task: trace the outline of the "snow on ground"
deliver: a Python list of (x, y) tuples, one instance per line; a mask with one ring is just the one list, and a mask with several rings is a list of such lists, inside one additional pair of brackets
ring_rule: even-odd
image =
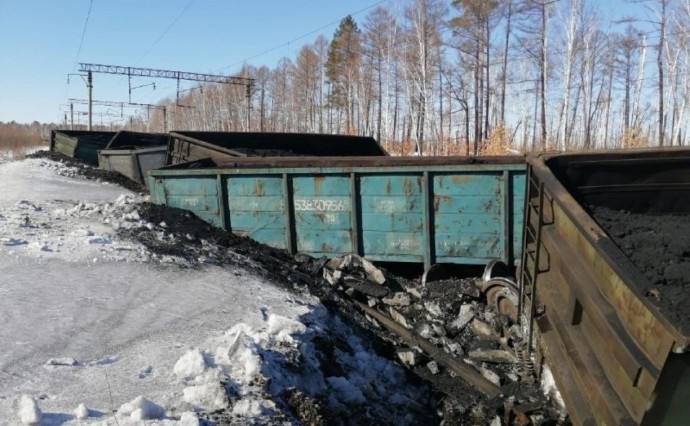
[(36, 152), (48, 148), (44, 145), (40, 145), (27, 148), (12, 150), (0, 150), (0, 164), (12, 161), (23, 158), (27, 155), (32, 154)]
[[(119, 186), (70, 177), (71, 171), (59, 163), (40, 158), (0, 164), (0, 361), (0, 424), (28, 424), (39, 419), (41, 425), (106, 424), (199, 424), (195, 412), (229, 408), (238, 424), (253, 422), (263, 423), (276, 416), (291, 424), (274, 397), (296, 385), (311, 395), (329, 395), (328, 408), (336, 411), (368, 400), (381, 401), (380, 407), (414, 406), (420, 392), (406, 384), (402, 368), (371, 353), (343, 322), (331, 317), (316, 299), (296, 296), (266, 283), (246, 271), (203, 264), (189, 265), (182, 260), (154, 255), (137, 242), (120, 240), (117, 229), (151, 225), (139, 219), (136, 209), (139, 199)], [(347, 375), (324, 374), (325, 356), (316, 349), (315, 341), (335, 338), (347, 342), (345, 350), (340, 345), (329, 355), (350, 370)]]
[(42, 410), (44, 424), (63, 423), (81, 403), (101, 416), (142, 394), (163, 405), (174, 405), (179, 398), (171, 389), (182, 392), (172, 371), (173, 363), (188, 350), (239, 321), (261, 326), (264, 309), (293, 317), (307, 310), (291, 296), (242, 273), (208, 266), (198, 270), (146, 261), (150, 258), (143, 247), (131, 242), (116, 240), (115, 227), (132, 225), (124, 218), (131, 203), (130, 193), (116, 186), (66, 178), (55, 174), (56, 163), (44, 160), (26, 160), (0, 165), (0, 324), (0, 378), (0, 419), (18, 421), (18, 401), (23, 393), (36, 398)]

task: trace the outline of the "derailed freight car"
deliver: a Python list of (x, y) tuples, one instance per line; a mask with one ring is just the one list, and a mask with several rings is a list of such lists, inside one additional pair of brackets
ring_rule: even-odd
[(475, 158), (459, 157), (306, 157), (264, 158), (235, 158), (213, 168), (204, 162), (173, 166), (151, 171), (147, 183), (153, 202), (190, 210), (207, 222), (274, 247), (311, 255), (333, 257), (354, 252), (375, 261), (424, 263), (427, 268), (433, 263), (484, 264), (493, 259), (501, 259), (510, 264), (519, 254), (521, 244), (525, 165), (523, 157)]
[[(528, 159), (525, 227), (521, 281), (521, 300), (527, 326), (532, 327), (547, 364), (551, 367), (569, 413), (575, 424), (687, 424), (690, 398), (690, 330), (689, 323), (690, 276), (658, 277), (653, 269), (690, 270), (690, 245), (673, 256), (668, 251), (668, 243), (678, 238), (690, 238), (681, 231), (690, 222), (690, 149), (605, 152), (532, 157)], [(660, 256), (647, 260), (654, 265), (644, 265), (638, 254), (645, 249), (645, 242), (659, 245)], [(642, 228), (627, 227), (622, 224), (631, 215), (642, 215)], [(681, 226), (655, 230), (654, 221), (673, 221)], [(606, 211), (613, 212), (612, 221), (604, 218)], [(637, 239), (630, 244), (628, 236), (633, 236)]]
[(292, 133), (226, 132), (176, 131), (170, 133), (170, 142), (169, 146), (167, 164), (180, 164), (208, 158), (221, 162), (233, 157), (266, 157), (305, 156), (328, 157), (351, 156), (387, 156), (385, 150), (371, 137), (317, 134)]
[(149, 170), (164, 167), (166, 160), (169, 135), (160, 133), (149, 133), (125, 131), (120, 131), (113, 137), (105, 148), (98, 151), (99, 169), (119, 172), (133, 181), (143, 184)]
[(94, 166), (98, 166), (98, 150), (104, 149), (110, 141), (116, 134), (116, 132), (85, 131), (69, 130), (51, 130), (50, 151), (55, 152), (59, 152), (67, 156), (82, 160), (86, 163)]

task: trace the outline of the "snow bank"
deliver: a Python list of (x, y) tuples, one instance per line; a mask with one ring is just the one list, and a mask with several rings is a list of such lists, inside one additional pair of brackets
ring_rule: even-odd
[[(410, 401), (424, 401), (425, 395), (419, 389), (407, 384), (405, 374), (401, 367), (373, 353), (349, 326), (327, 312), (323, 306), (310, 306), (311, 311), (297, 319), (269, 313), (262, 327), (252, 327), (244, 323), (236, 324), (220, 337), (211, 340), (205, 350), (207, 371), (195, 370), (197, 384), (184, 390), (184, 400), (196, 408), (213, 409), (224, 398), (236, 422), (268, 422), (277, 414), (289, 419), (293, 414), (281, 411), (287, 404), (281, 399), (289, 389), (297, 388), (308, 396), (326, 402), (329, 414), (348, 416), (351, 411), (361, 408), (390, 417), (399, 412), (398, 418), (403, 419)], [(186, 366), (193, 360), (200, 367), (201, 351), (188, 351), (178, 363)], [(207, 370), (217, 371), (228, 385), (226, 390), (210, 377)], [(324, 362), (335, 369), (341, 373), (336, 375), (324, 369)]]
[(203, 355), (199, 349), (193, 349), (185, 353), (176, 363), (173, 369), (174, 374), (183, 379), (192, 379), (203, 374), (206, 369), (206, 364)]
[(178, 426), (200, 426), (200, 422), (198, 417), (195, 413), (191, 412), (184, 412), (181, 417), (178, 423)]
[(269, 416), (273, 414), (273, 405), (268, 401), (261, 401), (244, 399), (238, 401), (234, 406), (232, 412), (235, 416), (246, 419), (253, 419), (260, 418), (264, 416)]
[(220, 341), (221, 345), (216, 348), (215, 352), (217, 356), (215, 362), (224, 372), (229, 372), (230, 376), (240, 378), (245, 382), (251, 381), (259, 372), (262, 360), (257, 352), (255, 342), (252, 336), (253, 331), (251, 327), (241, 322), (226, 332), (226, 336)]
[(554, 401), (559, 408), (565, 412), (565, 404), (561, 394), (556, 385), (556, 383), (552, 372), (548, 365), (545, 363), (542, 368), (541, 383), (541, 387), (542, 391), (547, 398)]
[(211, 412), (228, 407), (228, 398), (225, 389), (220, 382), (209, 382), (201, 385), (195, 385), (188, 387), (183, 390), (183, 400), (195, 408)]
[(138, 396), (133, 400), (122, 405), (117, 411), (117, 415), (121, 417), (128, 417), (133, 420), (140, 420), (163, 419), (165, 416), (165, 409), (153, 402), (141, 396)]
[(74, 410), (74, 414), (76, 419), (79, 420), (84, 420), (88, 418), (90, 414), (90, 413), (87, 407), (82, 403)]
[(81, 201), (51, 200), (37, 205), (27, 200), (22, 200), (2, 210), (2, 220), (0, 220), (0, 241), (10, 255), (27, 255), (38, 258), (55, 258), (73, 261), (81, 260), (147, 262), (153, 257), (143, 245), (130, 241), (122, 241), (117, 235), (118, 230), (151, 225), (136, 218), (139, 214), (133, 215), (140, 199), (128, 195), (119, 202), (86, 203)]
[(291, 334), (303, 334), (306, 330), (306, 326), (300, 322), (278, 315), (272, 314), (268, 317), (266, 333), (277, 341), (284, 342), (292, 342)]
[(19, 410), (18, 414), (21, 422), (25, 425), (36, 425), (41, 421), (42, 417), (42, 413), (35, 400), (31, 397), (27, 395), (22, 395), (19, 404)]
[(47, 160), (32, 159), (4, 164), (0, 169), (0, 179), (3, 183), (0, 200), (0, 251), (13, 256), (28, 255), (37, 258), (55, 258), (72, 261), (113, 261), (146, 262), (159, 259), (153, 255), (140, 243), (122, 240), (118, 235), (119, 231), (143, 227), (151, 229), (155, 226), (141, 219), (138, 210), (140, 202), (149, 198), (134, 195), (129, 191), (114, 185), (56, 177), (54, 172), (64, 176), (71, 176), (64, 164)]

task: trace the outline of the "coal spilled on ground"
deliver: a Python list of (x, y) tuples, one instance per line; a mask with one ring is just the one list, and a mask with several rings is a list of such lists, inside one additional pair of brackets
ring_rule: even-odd
[(82, 176), (87, 179), (94, 180), (116, 184), (136, 193), (142, 193), (147, 192), (147, 188), (140, 184), (115, 171), (107, 171), (88, 165), (77, 159), (65, 155), (61, 153), (42, 150), (25, 156), (28, 158), (43, 158), (66, 164), (70, 169), (68, 177)]
[[(407, 382), (418, 389), (418, 397), (404, 402), (365, 400), (344, 410), (335, 409), (329, 404), (328, 395), (316, 395), (307, 388), (284, 389), (270, 396), (279, 406), (281, 415), (268, 424), (298, 423), (313, 425), (379, 424), (384, 425), (410, 424), (477, 425), (552, 425), (569, 424), (568, 418), (540, 388), (539, 382), (521, 357), (519, 331), (511, 321), (488, 306), (477, 285), (482, 281), (474, 277), (449, 278), (422, 284), (419, 276), (399, 276), (394, 268), (377, 268), (357, 256), (337, 259), (317, 259), (304, 255), (292, 255), (209, 225), (188, 211), (143, 202), (138, 207), (138, 215), (148, 226), (118, 229), (120, 236), (138, 241), (158, 258), (181, 259), (180, 267), (187, 268), (202, 264), (239, 267), (291, 291), (316, 296), (335, 320), (346, 322), (377, 355), (404, 365)], [(60, 154), (40, 152), (31, 156), (59, 161), (69, 166), (74, 176), (116, 183), (136, 192), (142, 192), (144, 188), (121, 175), (97, 169)], [(337, 378), (348, 374), (347, 366), (335, 362), (337, 353), (352, 351), (346, 337), (335, 334), (317, 338), (312, 341), (323, 360), (324, 376)], [(449, 356), (500, 390), (490, 397), (459, 377), (447, 361)], [(228, 409), (206, 414), (206, 424), (237, 424), (237, 420)], [(411, 343), (371, 316), (382, 315), (414, 336)], [(269, 385), (255, 384), (262, 393)]]
[[(567, 424), (568, 420), (543, 393), (537, 384), (524, 380), (528, 378), (511, 349), (506, 347), (509, 339), (500, 331), (509, 321), (487, 308), (477, 287), (477, 278), (446, 279), (422, 286), (419, 280), (400, 277), (377, 267), (369, 277), (361, 258), (317, 259), (304, 255), (292, 256), (284, 250), (276, 249), (213, 227), (186, 210), (145, 203), (138, 208), (141, 219), (159, 226), (123, 230), (123, 236), (141, 241), (152, 253), (186, 259), (189, 265), (204, 263), (238, 266), (249, 270), (275, 284), (296, 292), (311, 294), (319, 298), (332, 315), (342, 317), (364, 338), (379, 355), (395, 360), (406, 367), (410, 381), (430, 390), (429, 401), (420, 400), (410, 405), (410, 413), (418, 424), (455, 424), (460, 425), (505, 424)], [(459, 378), (441, 362), (388, 330), (357, 307), (356, 302), (379, 311), (432, 344), (441, 352), (452, 355), (501, 388), (500, 395), (490, 398)], [(391, 412), (389, 416), (364, 416), (366, 406), (346, 416), (317, 409), (327, 404), (312, 397), (306, 397), (308, 389), (297, 389), (280, 396), (283, 403), (296, 411), (295, 417), (304, 419), (304, 424), (395, 424), (398, 414)], [(327, 354), (346, 343), (325, 339), (319, 343), (321, 352)], [(224, 413), (217, 413), (210, 419), (223, 425)], [(342, 374), (337, 365), (332, 365), (334, 375)]]
[(601, 207), (592, 208), (594, 218), (623, 252), (647, 279), (645, 287), (640, 289), (648, 298), (659, 307), (663, 314), (685, 334), (690, 333), (690, 215), (657, 215), (632, 213), (625, 211), (617, 211)]

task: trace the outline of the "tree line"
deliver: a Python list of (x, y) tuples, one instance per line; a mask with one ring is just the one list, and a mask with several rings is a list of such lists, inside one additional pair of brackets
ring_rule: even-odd
[(53, 124), (43, 124), (36, 121), (29, 124), (18, 123), (14, 121), (8, 122), (0, 122), (0, 161), (5, 157), (20, 156), (27, 150), (41, 146), (47, 143), (50, 137), (50, 130), (56, 126)]
[[(690, 92), (690, 0), (649, 0), (629, 1), (630, 14), (612, 18), (602, 2), (583, 0), (411, 0), (381, 5), (369, 11), (358, 23), (351, 15), (344, 18), (329, 39), (322, 35), (301, 47), (294, 58), (283, 57), (274, 68), (245, 64), (236, 75), (255, 79), (248, 98), (245, 87), (207, 83), (174, 99), (165, 99), (170, 128), (191, 130), (331, 133), (373, 136), (394, 153), (429, 155), (498, 153), (556, 149), (561, 150), (647, 146), (686, 145), (687, 139), (686, 111)], [(162, 129), (162, 112), (153, 111), (137, 118), (135, 125), (149, 129)]]

